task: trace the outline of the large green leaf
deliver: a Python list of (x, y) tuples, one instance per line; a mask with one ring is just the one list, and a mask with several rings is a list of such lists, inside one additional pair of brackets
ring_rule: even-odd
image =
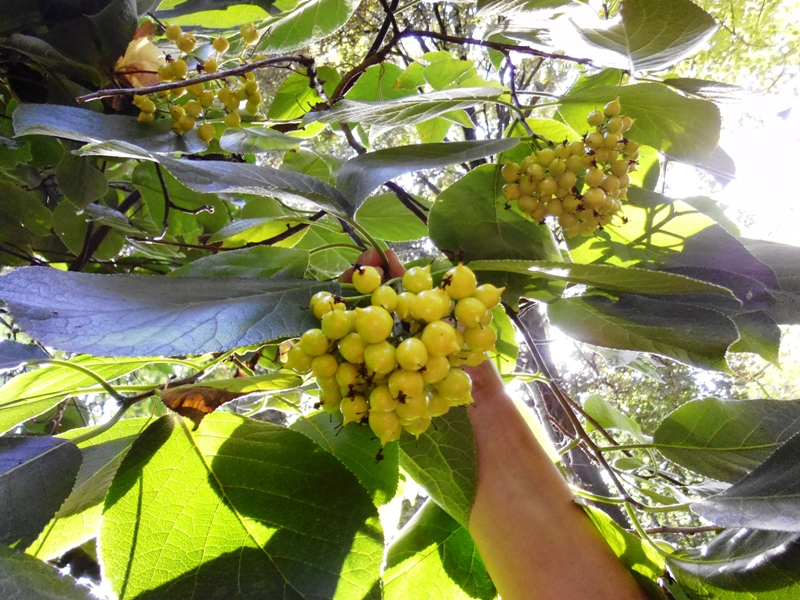
[(691, 600), (794, 600), (800, 593), (800, 544), (797, 534), (766, 531), (730, 530), (722, 533), (709, 543), (695, 550), (672, 555), (668, 560), (669, 568)]
[(387, 193), (374, 195), (366, 199), (361, 205), (356, 214), (356, 221), (375, 237), (382, 240), (395, 242), (416, 240), (425, 237), (427, 233), (427, 228), (421, 219), (409, 210), (397, 197), (394, 193)]
[(503, 93), (503, 89), (495, 87), (480, 87), (478, 88), (460, 88), (415, 95), (382, 102), (368, 102), (343, 100), (335, 104), (330, 110), (310, 113), (303, 120), (304, 125), (318, 120), (325, 123), (354, 122), (366, 125), (376, 125), (382, 128), (390, 128), (418, 124), (457, 109), (467, 108), (495, 100)]
[(97, 200), (104, 196), (108, 190), (108, 184), (103, 174), (96, 165), (96, 159), (92, 157), (81, 157), (66, 153), (56, 169), (56, 175), (60, 189), (70, 200), (80, 207), (84, 207), (88, 204)]
[(628, 86), (609, 86), (597, 87), (569, 93), (562, 98), (559, 113), (567, 124), (580, 133), (588, 131), (586, 116), (593, 109), (602, 108), (605, 103), (619, 97), (622, 113), (633, 117), (636, 121), (626, 136), (633, 140), (653, 147), (664, 152), (673, 159), (691, 163), (699, 163), (709, 157), (718, 144), (721, 124), (719, 109), (711, 102), (682, 96), (661, 83), (642, 83)]
[(461, 525), (466, 528), (474, 499), (477, 481), (477, 469), (475, 444), (471, 423), (465, 409), (451, 409), (447, 414), (434, 420), (435, 427), (431, 427), (417, 439), (405, 433), (400, 441), (400, 465), (412, 478), (426, 489), (430, 497)]
[[(594, 62), (635, 72), (661, 70), (691, 55), (705, 43), (718, 28), (714, 18), (689, 0), (623, 0), (620, 4), (620, 19), (605, 22), (601, 28), (577, 28), (578, 33), (591, 49), (590, 54)], [(575, 51), (567, 45), (564, 49), (570, 52)]]
[(460, 525), (434, 502), (429, 500), (415, 515), (388, 549), (384, 577), (384, 599), (389, 600), (404, 600), (417, 597), (422, 589), (430, 592), (425, 595), (432, 600), (492, 599), (496, 597), (496, 591), (468, 531)]
[(304, 250), (266, 246), (256, 246), (239, 250), (223, 252), (201, 258), (171, 272), (170, 275), (178, 276), (201, 277), (269, 278), (275, 275), (293, 278), (302, 278), (309, 264), (309, 253)]
[(730, 296), (730, 292), (724, 288), (686, 277), (669, 273), (632, 267), (623, 268), (611, 265), (592, 264), (588, 265), (561, 262), (508, 260), (489, 261), (485, 260), (470, 262), (470, 268), (476, 271), (500, 271), (524, 274), (551, 280), (579, 283), (617, 292), (626, 292), (642, 294), (661, 294), (706, 293), (726, 295)]
[(640, 351), (666, 356), (692, 366), (728, 372), (725, 356), (727, 348), (738, 339), (738, 333), (733, 323), (720, 313), (696, 306), (652, 299), (626, 294), (616, 301), (604, 296), (575, 297), (556, 300), (548, 305), (548, 315), (553, 324), (572, 337), (583, 342), (605, 347)]
[(447, 143), (435, 143), (394, 147), (359, 155), (343, 164), (338, 173), (337, 187), (343, 194), (351, 206), (351, 214), (355, 213), (370, 193), (382, 184), (407, 173), (458, 164), (506, 151), (517, 144), (518, 140), (512, 138), (501, 140), (483, 140)]
[(170, 120), (162, 120), (148, 124), (138, 123), (135, 117), (119, 115), (107, 115), (93, 111), (74, 107), (37, 104), (22, 104), (13, 113), (15, 135), (27, 135), (36, 134), (59, 137), (86, 143), (99, 143), (113, 141), (122, 141), (153, 153), (192, 153), (201, 152), (206, 149), (206, 144), (192, 131), (183, 136), (176, 135), (171, 129)]
[(232, 28), (247, 23), (264, 19), (273, 10), (274, 0), (166, 0), (159, 3), (159, 9), (155, 15), (160, 19), (186, 26), (195, 26), (221, 28)]
[(181, 278), (135, 275), (95, 275), (32, 267), (14, 271), (3, 278), (0, 296), (7, 304), (14, 321), (32, 337), (48, 345), (72, 352), (86, 352), (102, 356), (195, 355), (261, 343), (274, 339), (297, 336), (317, 322), (306, 308), (309, 298), (317, 291), (336, 288), (334, 284), (283, 278), (257, 279)]
[(373, 498), (376, 505), (381, 505), (390, 501), (396, 494), (399, 474), (398, 463), (398, 444), (388, 444), (382, 451), (382, 459), (378, 461), (377, 456), (380, 446), (370, 428), (355, 423), (341, 428), (342, 416), (339, 412), (332, 416), (322, 411), (300, 419), (291, 424), (291, 429), (302, 433), (339, 459), (359, 480)]
[[(0, 388), (0, 433), (4, 433), (18, 424), (44, 413), (66, 398), (83, 390), (97, 385), (96, 380), (82, 372), (60, 365), (52, 365), (24, 373), (16, 377)], [(139, 368), (158, 361), (158, 359), (108, 359), (79, 356), (69, 361), (91, 370), (107, 380), (112, 380)]]
[(654, 443), (667, 458), (693, 471), (718, 480), (732, 483), (744, 477), (760, 464), (793, 435), (800, 432), (800, 401), (761, 400), (725, 401), (714, 398), (707, 398), (686, 403), (673, 412), (660, 423), (654, 435)]
[[(150, 421), (146, 418), (123, 419), (107, 431), (79, 444), (83, 457), (74, 488), (52, 519), (44, 528), (39, 536), (28, 548), (27, 552), (42, 560), (51, 560), (97, 536), (106, 492), (121, 462), (133, 443)], [(77, 428), (60, 436), (69, 439), (88, 432), (94, 428)]]
[(259, 51), (271, 53), (287, 52), (292, 51), (329, 36), (341, 28), (351, 17), (360, 3), (360, 0), (300, 0), (297, 6), (287, 13), (278, 16), (266, 22), (268, 26), (268, 33), (264, 35), (258, 45)]
[[(614, 429), (628, 433), (630, 435), (639, 442), (646, 443), (648, 440), (643, 433), (639, 424), (628, 416), (618, 410), (609, 402), (600, 396), (591, 393), (585, 400), (583, 406), (584, 411), (597, 422), (597, 424), (605, 429)], [(587, 424), (587, 430), (592, 431), (594, 427), (591, 422)]]
[(340, 213), (347, 210), (347, 202), (339, 191), (320, 180), (304, 174), (260, 165), (222, 161), (197, 161), (160, 157), (159, 161), (174, 177), (188, 188), (197, 192), (214, 194), (229, 193), (252, 194), (276, 198), (293, 202), (313, 202), (329, 212)]
[(81, 453), (72, 443), (52, 437), (34, 437), (9, 436), (0, 438), (0, 507), (0, 544), (25, 547), (35, 539), (57, 511), (72, 489), (81, 463)]
[(694, 512), (715, 523), (728, 527), (737, 527), (783, 531), (800, 532), (800, 463), (797, 459), (800, 449), (800, 434), (795, 434), (749, 474), (720, 494), (692, 503), (691, 507)]
[(369, 495), (359, 482), (337, 459), (300, 433), (228, 414), (211, 414), (194, 433), (179, 418), (163, 417), (151, 425), (135, 442), (120, 467), (107, 495), (101, 527), (100, 552), (105, 575), (119, 598), (210, 598), (215, 597), (378, 598), (377, 586), (383, 546), (378, 515)]
[(800, 258), (800, 247), (763, 240), (744, 239), (742, 241), (749, 252), (770, 269), (776, 275), (776, 282), (771, 287), (770, 291), (775, 303), (769, 308), (769, 314), (778, 324), (793, 324), (800, 323)]
[(401, 68), (393, 63), (385, 62), (380, 64), (368, 67), (358, 79), (354, 86), (347, 91), (345, 97), (350, 100), (373, 101), (380, 101), (391, 100), (416, 93), (414, 89), (405, 89), (395, 84), (403, 72)]
[(92, 600), (94, 597), (86, 587), (77, 584), (75, 580), (68, 576), (62, 575), (54, 568), (39, 560), (0, 545), (0, 596), (6, 600), (29, 600), (33, 599), (62, 600)]
[[(532, 222), (515, 211), (504, 209), (502, 202), (497, 202), (503, 182), (496, 165), (483, 165), (472, 171), (442, 192), (437, 198), (429, 214), (429, 235), (438, 248), (452, 257), (463, 258), (465, 262), (483, 259), (490, 260), (504, 260), (508, 259), (557, 261), (561, 258), (549, 228)], [(498, 273), (484, 278), (491, 283), (507, 286), (506, 301), (515, 306), (521, 295), (540, 293), (550, 300), (558, 295), (558, 291), (550, 291), (545, 283), (530, 276), (510, 273)]]
[(573, 4), (573, 0), (478, 0), (477, 5), (479, 10), (478, 14), (482, 17), (499, 16), (505, 16), (521, 12), (532, 12), (547, 11), (564, 7), (568, 5)]

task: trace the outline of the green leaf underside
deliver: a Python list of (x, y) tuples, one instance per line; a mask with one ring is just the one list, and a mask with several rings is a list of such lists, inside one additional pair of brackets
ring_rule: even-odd
[[(496, 201), (501, 195), (502, 180), (496, 165), (482, 165), (467, 174), (445, 190), (438, 196), (431, 209), (428, 222), (430, 238), (439, 249), (453, 257), (463, 258), (467, 263), (477, 260), (504, 260), (508, 259), (557, 261), (561, 258), (550, 229), (534, 223), (512, 210), (505, 210), (502, 203)], [(540, 292), (549, 299), (561, 294), (549, 291), (548, 282), (537, 281), (528, 275), (509, 273), (494, 274), (486, 273), (482, 280), (498, 286), (508, 286), (505, 296), (507, 302), (516, 305), (519, 297)]]
[(0, 507), (0, 544), (26, 546), (35, 539), (71, 491), (81, 464), (81, 454), (77, 447), (69, 442), (50, 437), (2, 437), (0, 441)]
[(654, 71), (663, 69), (691, 55), (711, 37), (717, 28), (714, 18), (689, 0), (673, 0), (666, 2), (659, 0), (626, 0), (620, 3), (621, 19), (604, 28), (588, 29), (577, 29), (578, 33), (590, 45), (602, 50), (610, 50), (619, 56), (621, 60), (616, 60), (603, 54), (592, 57), (608, 66), (635, 71)]
[(484, 140), (460, 142), (412, 145), (384, 149), (360, 155), (344, 163), (338, 173), (337, 186), (352, 206), (351, 213), (355, 213), (369, 194), (383, 183), (407, 173), (452, 165), (470, 161), (505, 151), (517, 144), (519, 140), (511, 139), (503, 140)]
[(220, 147), (227, 152), (243, 154), (291, 150), (298, 147), (302, 143), (299, 139), (268, 128), (249, 127), (237, 129), (229, 129), (225, 131), (220, 139)]
[(174, 135), (169, 119), (147, 124), (138, 123), (135, 117), (119, 115), (107, 115), (89, 110), (65, 106), (23, 104), (15, 110), (13, 115), (15, 135), (27, 135), (36, 134), (59, 137), (86, 143), (98, 143), (116, 141), (122, 141), (153, 153), (198, 153), (206, 150), (206, 145), (193, 130), (182, 136)]
[(404, 600), (417, 597), (420, 590), (431, 590), (427, 596), (431, 600), (444, 600), (491, 599), (496, 597), (496, 591), (468, 532), (434, 502), (429, 500), (415, 515), (388, 549), (384, 577), (384, 596), (386, 600)]
[[(109, 430), (80, 444), (83, 459), (73, 490), (53, 518), (44, 528), (38, 538), (29, 547), (27, 552), (42, 560), (51, 560), (97, 536), (106, 493), (121, 462), (133, 443), (151, 420), (147, 418), (124, 419)], [(88, 432), (94, 428), (77, 428), (60, 436), (69, 439)]]
[(787, 440), (800, 431), (800, 401), (761, 400), (725, 401), (714, 398), (708, 398), (690, 402), (680, 407), (661, 422), (654, 435), (653, 443), (668, 459), (705, 476), (731, 483), (740, 480), (759, 465)]
[(86, 587), (79, 586), (74, 579), (60, 574), (55, 568), (48, 565), (39, 560), (0, 545), (0, 596), (6, 600), (29, 600), (33, 598), (44, 600), (90, 600), (94, 597)]
[[(644, 443), (648, 442), (639, 425), (631, 418), (614, 408), (612, 404), (596, 394), (592, 394), (585, 400), (583, 405), (584, 411), (596, 421), (599, 425), (605, 429), (615, 429), (626, 432), (638, 441)], [(592, 423), (587, 423), (587, 430), (593, 430)]]
[(282, 276), (299, 279), (303, 277), (308, 267), (309, 261), (309, 252), (292, 248), (285, 248), (266, 246), (257, 246), (238, 250), (223, 252), (201, 258), (171, 272), (171, 276), (237, 278), (268, 278), (274, 276)]
[(377, 125), (383, 128), (389, 128), (413, 125), (420, 123), (454, 110), (478, 105), (497, 99), (503, 92), (502, 88), (490, 87), (459, 88), (409, 96), (384, 102), (366, 102), (346, 100), (340, 101), (327, 111), (310, 113), (304, 118), (303, 125), (319, 120), (325, 123), (356, 122), (365, 125)]
[(48, 358), (48, 354), (44, 351), (42, 347), (35, 344), (24, 344), (11, 340), (5, 339), (0, 341), (0, 371), (9, 370), (14, 369), (30, 360), (43, 359)]
[(402, 435), (400, 442), (400, 466), (417, 482), (425, 488), (431, 498), (462, 526), (466, 528), (475, 494), (477, 479), (477, 469), (475, 443), (471, 423), (465, 409), (452, 409), (445, 415), (434, 420), (435, 427), (431, 427), (417, 439), (407, 434)]
[(626, 295), (615, 301), (603, 296), (559, 299), (548, 305), (548, 316), (554, 324), (567, 334), (583, 342), (613, 348), (639, 351), (663, 355), (692, 366), (728, 372), (725, 356), (728, 347), (738, 339), (738, 332), (731, 321), (719, 313), (699, 307)]
[[(0, 388), (0, 433), (4, 433), (20, 423), (44, 413), (63, 400), (85, 389), (97, 387), (96, 379), (72, 369), (57, 364), (38, 369), (19, 375)], [(108, 380), (112, 380), (139, 368), (158, 361), (153, 358), (121, 360), (80, 356), (69, 361), (87, 368)]]
[(751, 530), (730, 530), (722, 533), (707, 545), (690, 553), (674, 555), (667, 560), (671, 571), (692, 600), (795, 600), (800, 592), (800, 544), (797, 534), (781, 532)]
[(470, 262), (470, 268), (476, 271), (500, 271), (518, 273), (560, 281), (566, 281), (593, 286), (612, 291), (645, 294), (711, 293), (731, 296), (730, 292), (725, 288), (679, 275), (632, 267), (618, 267), (611, 265), (590, 264), (586, 265), (562, 262), (504, 260), (500, 261), (479, 261)]
[[(122, 463), (107, 496), (100, 534), (100, 552), (105, 575), (120, 598), (207, 598), (233, 596), (271, 598), (374, 598), (382, 555), (383, 537), (375, 508), (363, 487), (336, 459), (301, 434), (269, 424), (254, 422), (229, 414), (214, 414), (207, 416), (198, 432), (191, 432), (179, 418), (161, 417), (139, 437)], [(309, 510), (317, 514), (317, 519), (308, 520)]]
[(376, 457), (381, 446), (369, 427), (350, 424), (340, 429), (342, 418), (340, 412), (331, 416), (321, 411), (305, 418), (299, 419), (292, 424), (290, 428), (307, 436), (321, 447), (335, 456), (353, 473), (372, 496), (376, 505), (381, 505), (391, 500), (396, 494), (399, 474), (398, 463), (398, 444), (388, 444), (382, 451), (383, 459), (378, 461)]
[(619, 97), (622, 113), (630, 116), (636, 120), (626, 137), (664, 152), (674, 159), (694, 164), (703, 161), (710, 156), (718, 144), (721, 123), (719, 109), (711, 102), (685, 97), (658, 83), (642, 83), (628, 86), (604, 86), (591, 88), (565, 95), (562, 99), (558, 111), (566, 123), (579, 133), (587, 132), (586, 116), (591, 110), (602, 109), (604, 104)]
[(32, 267), (15, 271), (4, 277), (0, 296), (5, 300), (16, 323), (32, 337), (48, 345), (67, 351), (110, 356), (195, 355), (261, 343), (275, 339), (296, 336), (315, 325), (315, 318), (305, 309), (312, 294), (323, 289), (335, 290), (335, 285), (309, 281), (279, 278), (267, 279), (171, 278), (135, 275), (99, 275), (67, 272)]
[(800, 532), (800, 463), (796, 460), (800, 449), (800, 434), (795, 434), (749, 474), (723, 492), (692, 504), (692, 510), (710, 521), (728, 527), (740, 527), (781, 531)]

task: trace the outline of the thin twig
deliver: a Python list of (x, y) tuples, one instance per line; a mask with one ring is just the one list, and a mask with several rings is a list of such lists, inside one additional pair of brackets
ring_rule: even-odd
[(99, 90), (76, 98), (76, 102), (83, 103), (97, 99), (119, 96), (152, 94), (181, 88), (194, 84), (223, 79), (230, 77), (243, 75), (248, 72), (268, 67), (283, 68), (290, 63), (298, 63), (308, 68), (314, 66), (314, 59), (301, 55), (290, 55), (286, 56), (269, 58), (244, 64), (227, 70), (199, 75), (188, 79), (162, 83), (154, 85), (135, 88), (112, 88)]

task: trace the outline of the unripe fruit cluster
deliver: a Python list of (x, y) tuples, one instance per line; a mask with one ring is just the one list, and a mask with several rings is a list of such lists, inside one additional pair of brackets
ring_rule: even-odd
[(503, 194), (508, 202), (516, 202), (519, 210), (541, 224), (549, 217), (556, 218), (567, 238), (579, 235), (590, 235), (599, 227), (607, 226), (621, 209), (630, 181), (628, 173), (636, 168), (639, 144), (623, 137), (633, 124), (633, 119), (620, 113), (620, 104), (618, 99), (606, 104), (602, 111), (593, 110), (586, 119), (595, 130), (586, 134), (582, 140), (570, 143), (566, 141), (553, 148), (540, 149), (522, 160), (520, 164), (509, 162), (504, 165), (501, 172), (504, 180)]
[(398, 439), (404, 430), (418, 437), (429, 428), (432, 418), (443, 415), (453, 406), (471, 403), (471, 381), (464, 371), (453, 367), (480, 364), (494, 348), (497, 334), (489, 327), (492, 309), (499, 304), (503, 289), (487, 284), (478, 286), (474, 273), (463, 264), (447, 271), (439, 287), (434, 287), (429, 267), (413, 267), (404, 274), (400, 293), (390, 285), (382, 285), (380, 273), (372, 266), (357, 267), (353, 275), (353, 286), (362, 294), (370, 296), (370, 306), (348, 310), (343, 301), (327, 292), (320, 292), (311, 299), (310, 308), (321, 322), (320, 327), (306, 331), (286, 355), (286, 367), (301, 373), (312, 373), (320, 390), (320, 405), (327, 412), (342, 411), (344, 426), (351, 422), (367, 423), (383, 445)]
[[(189, 62), (194, 59), (193, 54), (198, 42), (191, 33), (185, 32), (177, 25), (166, 26), (165, 37), (174, 43), (180, 53), (179, 57), (170, 56), (167, 63), (158, 68), (158, 76), (162, 82), (168, 82), (186, 80), (186, 86), (148, 97), (139, 95), (134, 98), (134, 105), (141, 110), (137, 120), (144, 123), (152, 122), (159, 112), (169, 113), (172, 120), (172, 130), (181, 136), (196, 127), (198, 119), (204, 121), (197, 129), (198, 136), (208, 144), (216, 137), (217, 129), (208, 121), (219, 120), (227, 127), (239, 127), (241, 123), (240, 106), (245, 101), (244, 111), (252, 115), (258, 114), (262, 99), (258, 83), (253, 73), (248, 71), (235, 86), (229, 87), (227, 82), (216, 80), (208, 82), (193, 83), (189, 73)], [(230, 41), (222, 36), (210, 41), (211, 51), (203, 62), (198, 60), (197, 69), (199, 73), (215, 73), (224, 59), (224, 55), (230, 48)], [(241, 27), (239, 35), (246, 46), (255, 44), (261, 36), (254, 24), (250, 23)]]

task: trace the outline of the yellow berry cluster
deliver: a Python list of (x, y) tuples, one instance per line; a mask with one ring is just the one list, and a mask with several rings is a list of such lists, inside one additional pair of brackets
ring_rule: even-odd
[(286, 367), (301, 373), (312, 373), (320, 390), (320, 405), (327, 412), (342, 411), (344, 426), (351, 422), (367, 423), (383, 445), (398, 439), (404, 430), (418, 437), (427, 430), (433, 417), (444, 415), (453, 406), (471, 403), (471, 381), (464, 371), (453, 366), (480, 364), (494, 348), (497, 334), (488, 326), (492, 318), (491, 309), (499, 304), (503, 289), (487, 284), (478, 286), (474, 273), (463, 264), (447, 271), (439, 286), (434, 287), (429, 267), (413, 267), (404, 274), (400, 293), (391, 285), (382, 285), (380, 273), (372, 266), (356, 267), (352, 282), (359, 292), (370, 297), (370, 306), (348, 310), (343, 301), (327, 292), (320, 292), (311, 299), (310, 308), (321, 322), (320, 327), (306, 331), (286, 355)]
[(566, 237), (591, 234), (598, 228), (610, 223), (614, 215), (620, 212), (623, 201), (627, 199), (627, 188), (630, 182), (628, 173), (636, 168), (639, 144), (623, 137), (633, 124), (633, 119), (620, 113), (620, 104), (618, 99), (606, 104), (602, 111), (593, 110), (586, 120), (595, 130), (586, 134), (582, 140), (570, 143), (566, 141), (553, 148), (539, 149), (523, 159), (520, 164), (508, 162), (500, 170), (505, 183), (502, 192), (508, 202), (516, 201), (518, 209), (539, 223), (544, 223), (548, 216), (556, 218)]
[[(199, 137), (208, 144), (216, 135), (216, 128), (209, 121), (220, 118), (227, 127), (240, 127), (241, 121), (239, 110), (242, 102), (246, 102), (244, 110), (253, 116), (258, 113), (262, 98), (255, 76), (252, 72), (245, 73), (232, 88), (227, 82), (216, 80), (209, 82), (192, 83), (187, 60), (192, 58), (198, 42), (191, 33), (182, 31), (181, 27), (173, 24), (166, 27), (165, 37), (176, 45), (181, 54), (179, 58), (168, 57), (168, 61), (158, 68), (158, 77), (163, 82), (186, 80), (186, 86), (158, 94), (152, 97), (137, 95), (132, 102), (140, 111), (138, 118), (139, 122), (148, 123), (153, 121), (159, 108), (172, 117), (172, 129), (180, 136), (195, 128), (199, 119), (204, 120), (197, 130)], [(197, 72), (216, 73), (223, 61), (242, 60), (242, 56), (230, 58), (223, 56), (230, 48), (230, 41), (222, 36), (211, 40), (212, 52), (202, 61), (198, 61)], [(255, 44), (261, 36), (256, 27), (251, 23), (240, 27), (240, 36), (247, 46)]]

